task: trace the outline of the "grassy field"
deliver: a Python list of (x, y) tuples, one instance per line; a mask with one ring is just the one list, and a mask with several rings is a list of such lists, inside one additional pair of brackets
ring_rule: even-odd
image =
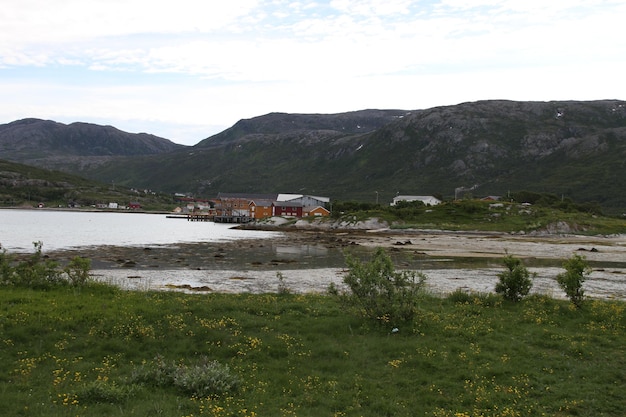
[(387, 221), (394, 228), (438, 229), (463, 231), (474, 230), (500, 232), (524, 232), (544, 231), (551, 228), (560, 227), (560, 233), (571, 233), (593, 235), (626, 234), (626, 217), (610, 217), (565, 207), (549, 207), (541, 205), (525, 205), (507, 202), (493, 202), (474, 200), (460, 200), (429, 207), (420, 204), (404, 203), (395, 207), (345, 203), (336, 205), (334, 217), (348, 222), (363, 221), (373, 218), (377, 218)]
[[(569, 303), (535, 295), (515, 304), (493, 295), (442, 298), (422, 296), (418, 318), (394, 331), (387, 325), (374, 323), (349, 312), (337, 299), (324, 295), (269, 294), (257, 295), (212, 294), (194, 295), (170, 292), (131, 292), (94, 284), (79, 288), (62, 287), (44, 291), (6, 287), (0, 289), (0, 416), (292, 416), (623, 416), (626, 412), (626, 303), (588, 300), (580, 310)], [(227, 373), (238, 381), (234, 388), (212, 396), (193, 395), (180, 381), (167, 379), (164, 363), (176, 368), (188, 377), (208, 359), (228, 366)]]

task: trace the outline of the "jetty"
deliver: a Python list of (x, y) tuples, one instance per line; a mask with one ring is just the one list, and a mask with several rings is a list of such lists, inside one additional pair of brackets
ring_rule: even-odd
[(190, 213), (185, 216), (170, 216), (173, 218), (185, 218), (189, 221), (196, 222), (204, 222), (227, 223), (247, 223), (255, 220), (252, 217), (243, 215), (219, 215), (204, 213)]
[(204, 213), (189, 213), (187, 216), (187, 221), (199, 221), (203, 222), (214, 221), (214, 217), (217, 217), (215, 216), (210, 214)]
[(217, 223), (247, 223), (255, 220), (251, 217), (250, 216), (240, 215), (219, 215), (221, 216), (216, 215), (215, 217), (214, 215), (213, 221)]

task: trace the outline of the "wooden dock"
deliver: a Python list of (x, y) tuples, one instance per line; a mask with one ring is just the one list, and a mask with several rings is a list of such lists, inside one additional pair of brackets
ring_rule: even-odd
[(190, 221), (200, 221), (204, 222), (213, 221), (215, 216), (209, 214), (203, 213), (191, 213), (187, 215), (187, 220)]
[(253, 221), (254, 219), (248, 216), (214, 216), (214, 222), (219, 223), (247, 223)]
[(167, 216), (170, 218), (185, 218), (189, 221), (198, 222), (205, 222), (228, 223), (247, 223), (255, 220), (248, 216), (242, 216), (218, 215), (203, 213), (188, 213), (190, 214), (179, 216)]

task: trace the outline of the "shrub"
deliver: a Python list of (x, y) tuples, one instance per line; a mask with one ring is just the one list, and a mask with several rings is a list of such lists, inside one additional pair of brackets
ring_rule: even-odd
[(532, 280), (537, 274), (531, 274), (521, 261), (521, 260), (510, 255), (506, 255), (503, 261), (507, 269), (499, 274), (498, 273), (499, 280), (495, 288), (496, 293), (502, 294), (504, 298), (515, 302), (519, 301), (528, 294), (532, 286)]
[(559, 285), (565, 292), (567, 296), (574, 305), (579, 308), (581, 307), (584, 299), (584, 290), (582, 287), (586, 277), (591, 271), (584, 257), (576, 254), (564, 262), (563, 266), (566, 271), (563, 273), (557, 275), (557, 281)]
[(237, 377), (231, 373), (229, 366), (216, 361), (211, 361), (204, 357), (200, 362), (191, 366), (178, 366), (173, 375), (173, 385), (177, 387), (181, 390), (197, 397), (204, 397), (221, 394), (233, 391), (238, 387), (239, 381)]
[(41, 289), (45, 289), (57, 284), (63, 284), (64, 282), (58, 263), (43, 257), (42, 251), (43, 243), (39, 242), (33, 242), (36, 251), (26, 260), (17, 264), (13, 269), (10, 280), (12, 284), (18, 286)]
[(174, 387), (188, 394), (198, 397), (204, 397), (222, 394), (236, 390), (240, 384), (237, 376), (233, 374), (228, 366), (204, 357), (196, 364), (188, 365), (171, 362), (165, 362), (162, 357), (158, 356), (152, 363), (143, 365), (134, 371), (131, 380), (136, 383), (141, 383), (154, 386), (165, 387), (169, 386)]
[(87, 283), (89, 279), (89, 272), (91, 268), (91, 260), (86, 258), (74, 257), (68, 264), (64, 269), (64, 271), (67, 275), (68, 278), (71, 285), (76, 286), (81, 286)]
[(43, 242), (33, 242), (35, 252), (23, 261), (17, 261), (3, 250), (0, 253), (0, 285), (11, 285), (19, 287), (25, 287), (37, 289), (48, 289), (54, 286), (63, 285), (81, 286), (86, 284), (89, 278), (89, 273), (91, 266), (91, 260), (83, 258), (76, 257), (70, 261), (66, 267), (61, 269), (58, 263), (45, 257), (42, 253)]
[(388, 254), (382, 248), (378, 248), (370, 262), (364, 263), (348, 255), (346, 261), (349, 271), (344, 280), (350, 290), (348, 301), (362, 309), (367, 317), (370, 318), (393, 323), (412, 319), (416, 313), (418, 297), (423, 287), (425, 278), (423, 274), (410, 271), (396, 272), (392, 261)]

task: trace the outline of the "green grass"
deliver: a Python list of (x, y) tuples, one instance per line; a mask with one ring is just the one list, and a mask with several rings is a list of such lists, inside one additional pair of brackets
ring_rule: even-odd
[(500, 202), (496, 203), (476, 200), (460, 200), (441, 204), (436, 206), (408, 205), (397, 207), (373, 207), (368, 208), (350, 207), (337, 217), (348, 222), (362, 221), (375, 217), (386, 221), (396, 229), (416, 228), (421, 229), (438, 229), (464, 231), (521, 232), (525, 233), (544, 230), (557, 224), (567, 224), (571, 233), (583, 235), (595, 235), (622, 234), (626, 233), (626, 219), (599, 215), (573, 210), (567, 210), (539, 205), (524, 206), (517, 203)]
[[(286, 294), (240, 295), (226, 294), (192, 295), (169, 292), (129, 292), (94, 284), (76, 289), (66, 287), (43, 291), (6, 287), (0, 288), (0, 415), (29, 416), (484, 416), (623, 416), (626, 409), (626, 351), (626, 303), (588, 300), (581, 310), (572, 308), (570, 303), (534, 295), (518, 303), (504, 302), (496, 295), (440, 298), (423, 296), (417, 318), (394, 333), (390, 329), (350, 314), (331, 296)], [(133, 374), (158, 358), (191, 367), (204, 357), (228, 366), (240, 381), (237, 391), (210, 398), (196, 398), (170, 384), (145, 384), (133, 379)]]

